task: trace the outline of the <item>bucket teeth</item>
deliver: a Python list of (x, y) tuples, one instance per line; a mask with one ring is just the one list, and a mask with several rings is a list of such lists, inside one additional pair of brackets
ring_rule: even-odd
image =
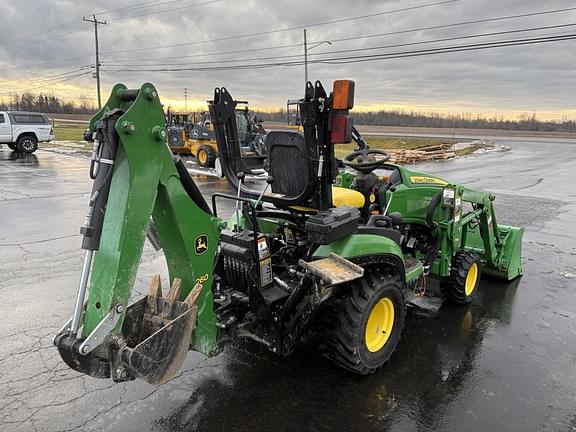
[(173, 281), (172, 285), (165, 299), (165, 302), (170, 304), (174, 304), (175, 302), (179, 300), (181, 288), (181, 279), (177, 278), (176, 277)]
[(184, 301), (184, 303), (188, 304), (189, 308), (192, 308), (197, 302), (200, 296), (203, 286), (202, 284), (198, 283), (197, 283), (190, 292)]
[(152, 278), (152, 281), (149, 289), (148, 296), (150, 297), (154, 297), (158, 298), (162, 296), (162, 292), (160, 275), (158, 274), (154, 274)]
[(155, 274), (152, 279), (152, 281), (148, 292), (147, 303), (147, 310), (152, 314), (158, 314), (158, 299), (162, 297), (161, 279), (159, 274)]

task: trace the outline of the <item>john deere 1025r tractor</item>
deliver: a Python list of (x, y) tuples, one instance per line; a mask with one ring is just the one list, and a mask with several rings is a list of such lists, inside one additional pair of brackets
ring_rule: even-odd
[[(236, 195), (215, 193), (209, 206), (181, 161), (173, 157), (167, 145), (162, 108), (156, 89), (149, 83), (134, 91), (118, 83), (103, 109), (90, 122), (96, 150), (91, 172), (94, 182), (85, 225), (81, 230), (86, 255), (72, 317), (54, 339), (63, 360), (73, 369), (95, 377), (124, 381), (140, 378), (152, 383), (163, 383), (175, 376), (189, 349), (213, 356), (226, 344), (239, 338), (252, 338), (279, 355), (289, 355), (304, 337), (315, 340), (320, 353), (341, 367), (360, 374), (372, 373), (384, 364), (395, 351), (403, 328), (406, 308), (431, 295), (426, 283), (432, 278), (439, 280), (442, 298), (457, 304), (470, 303), (479, 287), (481, 271), (509, 281), (521, 274), (521, 245), (523, 229), (497, 224), (493, 196), (388, 162), (386, 152), (367, 149), (365, 142), (342, 162), (349, 168), (340, 172), (333, 147), (359, 137), (348, 115), (353, 106), (354, 81), (336, 81), (329, 95), (319, 82), (308, 84), (299, 105), (303, 131), (271, 131), (265, 140), (270, 174), (265, 191), (252, 191), (244, 185), (235, 114), (235, 102), (225, 88), (217, 88), (209, 108), (226, 175), (237, 191)], [(171, 289), (163, 295), (159, 276), (154, 276), (147, 296), (128, 306), (147, 232), (166, 255)], [(219, 218), (217, 205), (227, 199), (236, 208), (229, 222)]]

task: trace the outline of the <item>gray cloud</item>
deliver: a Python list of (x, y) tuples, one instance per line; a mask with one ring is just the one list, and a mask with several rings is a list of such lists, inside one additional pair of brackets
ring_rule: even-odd
[[(177, 62), (194, 64), (221, 59), (239, 59), (249, 63), (251, 58), (302, 54), (301, 47), (215, 57), (203, 56), (215, 52), (240, 50), (302, 43), (302, 30), (155, 50), (124, 52), (116, 51), (193, 42), (309, 24), (427, 3), (431, 0), (367, 1), (326, 0), (306, 1), (225, 0), (217, 3), (150, 16), (122, 20), (122, 10), (98, 15), (110, 23), (101, 29), (104, 98), (113, 83), (121, 81), (133, 87), (144, 81), (154, 82), (162, 94), (173, 99), (182, 98), (184, 86), (188, 88), (191, 96), (201, 99), (209, 98), (215, 86), (224, 85), (238, 98), (246, 98), (259, 105), (282, 106), (287, 98), (301, 96), (304, 76), (303, 67), (280, 67), (260, 70), (193, 72), (115, 72), (120, 62), (143, 64), (152, 62), (155, 66)], [(576, 79), (573, 72), (574, 40), (557, 43), (343, 65), (312, 64), (309, 68), (311, 79), (321, 79), (327, 85), (335, 78), (351, 78), (357, 81), (357, 104), (393, 104), (479, 111), (556, 111), (574, 109), (573, 89)], [(81, 20), (82, 15), (135, 5), (135, 0), (89, 2), (85, 0), (15, 1), (1, 0), (3, 12), (0, 29), (0, 80), (22, 80), (52, 75), (93, 62), (93, 27)], [(565, 0), (462, 0), (456, 3), (330, 25), (308, 28), (309, 40), (314, 42), (551, 9), (575, 6), (574, 2)], [(310, 51), (312, 59), (315, 53), (407, 43), (472, 34), (576, 22), (576, 11), (559, 14), (344, 42), (321, 45)], [(184, 7), (202, 0), (183, 0), (168, 4), (124, 12), (130, 14)], [(568, 29), (470, 40), (470, 42), (576, 31), (576, 26)], [(70, 81), (86, 88), (85, 94), (93, 92), (94, 82), (89, 75)], [(421, 47), (390, 48), (391, 52)], [(5, 93), (15, 87), (5, 86), (0, 92)]]

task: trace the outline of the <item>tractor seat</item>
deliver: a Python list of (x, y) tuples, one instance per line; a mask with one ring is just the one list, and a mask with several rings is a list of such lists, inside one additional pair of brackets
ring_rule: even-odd
[(332, 186), (332, 199), (334, 207), (343, 207), (345, 206), (357, 208), (359, 209), (364, 207), (365, 203), (365, 196), (361, 192), (351, 189), (336, 186)]
[[(334, 186), (332, 186), (332, 202), (334, 207), (351, 207), (359, 209), (363, 208), (365, 203), (365, 198), (363, 194), (357, 191), (351, 189)], [(314, 214), (318, 212), (318, 209), (305, 206), (290, 206), (290, 210), (295, 210), (299, 212), (310, 214)]]
[[(310, 181), (310, 176), (317, 174), (317, 162), (312, 161), (319, 156), (310, 153), (302, 133), (295, 131), (270, 131), (266, 138), (265, 145), (268, 153), (269, 173), (275, 180), (271, 187), (273, 193), (291, 197), (298, 196), (307, 186)], [(355, 190), (334, 186), (332, 186), (332, 202), (334, 207), (347, 207), (364, 208), (365, 198), (363, 194)], [(317, 209), (308, 201), (301, 204), (290, 206), (292, 210), (308, 213), (316, 213)]]

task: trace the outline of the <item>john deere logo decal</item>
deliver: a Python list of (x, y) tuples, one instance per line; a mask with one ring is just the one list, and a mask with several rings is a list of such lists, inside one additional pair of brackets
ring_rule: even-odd
[(195, 240), (195, 251), (196, 255), (200, 255), (204, 253), (208, 250), (208, 236), (206, 235), (199, 235)]

